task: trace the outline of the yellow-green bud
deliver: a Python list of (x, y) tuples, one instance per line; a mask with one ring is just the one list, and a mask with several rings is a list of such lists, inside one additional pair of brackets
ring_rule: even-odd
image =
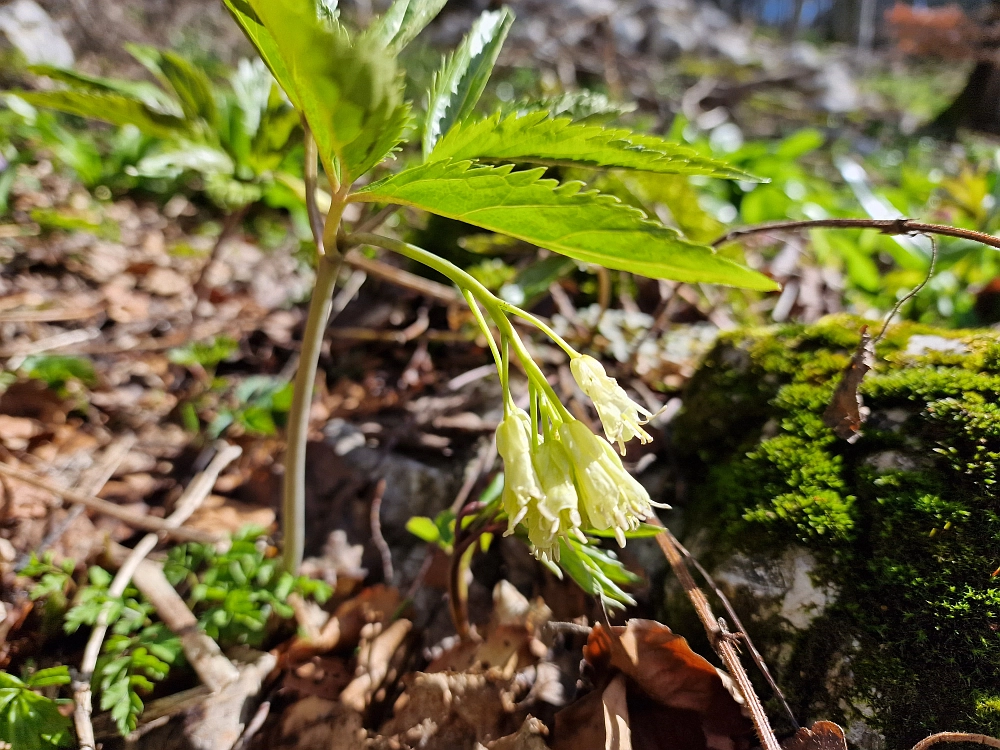
[(524, 410), (515, 408), (510, 411), (498, 427), (496, 435), (498, 452), (504, 461), (505, 480), (502, 502), (509, 521), (507, 535), (511, 534), (516, 526), (527, 515), (529, 503), (542, 497), (542, 491), (531, 460), (531, 419)]

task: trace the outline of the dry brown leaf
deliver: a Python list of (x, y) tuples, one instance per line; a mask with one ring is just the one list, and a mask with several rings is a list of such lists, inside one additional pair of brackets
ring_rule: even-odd
[(186, 525), (208, 531), (223, 533), (234, 533), (248, 526), (268, 529), (274, 524), (276, 517), (275, 511), (270, 508), (250, 505), (239, 501), (217, 495), (210, 495), (207, 499), (191, 517)]
[[(522, 725), (516, 733), (495, 740), (486, 745), (487, 750), (548, 750), (544, 738), (549, 734), (548, 729), (544, 723), (538, 719), (529, 715), (525, 719)], [(477, 744), (477, 750), (484, 748), (482, 744)]]
[(452, 671), (461, 672), (473, 669), (485, 670), (494, 667), (503, 669), (507, 676), (536, 663), (545, 650), (537, 639), (538, 632), (551, 618), (551, 611), (540, 598), (530, 601), (506, 580), (501, 580), (493, 589), (493, 609), (490, 622), (485, 629), (485, 638), (480, 641), (467, 639), (459, 642), (432, 661), (426, 672)]
[(843, 729), (838, 725), (829, 721), (818, 721), (813, 723), (811, 728), (802, 727), (791, 737), (785, 740), (782, 744), (783, 750), (847, 750), (847, 744)]
[(868, 416), (868, 411), (863, 404), (863, 399), (858, 390), (866, 374), (874, 365), (875, 353), (871, 335), (865, 325), (861, 331), (861, 339), (856, 350), (836, 387), (830, 403), (823, 415), (823, 422), (834, 431), (836, 435), (850, 443), (856, 442), (861, 436), (860, 428)]
[(365, 734), (360, 714), (338, 702), (324, 699), (310, 695), (292, 705), (282, 715), (280, 739), (275, 747), (290, 750), (355, 750), (363, 746)]
[(380, 625), (373, 623), (365, 626), (362, 632), (362, 638), (357, 663), (357, 676), (344, 689), (340, 695), (340, 701), (345, 705), (359, 712), (364, 710), (376, 696), (377, 692), (385, 682), (395, 679), (395, 665), (397, 653), (403, 645), (412, 628), (412, 623), (401, 618), (382, 630)]
[(636, 750), (733, 750), (747, 746), (752, 727), (742, 710), (742, 699), (730, 692), (730, 683), (707, 661), (693, 652), (684, 638), (674, 634), (665, 626), (650, 620), (630, 620), (625, 626), (613, 628), (615, 638), (599, 625), (594, 627), (584, 651), (585, 660), (593, 667), (599, 688), (557, 714), (556, 748), (571, 749), (585, 746), (599, 730), (601, 741), (616, 742), (615, 747), (625, 747), (619, 718), (622, 714), (611, 709), (603, 693), (617, 677), (627, 677), (628, 720), (631, 736), (630, 747)]

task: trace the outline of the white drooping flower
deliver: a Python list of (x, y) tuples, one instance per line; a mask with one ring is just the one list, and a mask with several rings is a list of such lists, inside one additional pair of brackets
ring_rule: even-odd
[(530, 502), (539, 500), (543, 494), (532, 462), (531, 451), (531, 421), (529, 415), (522, 409), (512, 408), (497, 429), (496, 438), (498, 452), (504, 461), (504, 488), (502, 496), (503, 507), (508, 516), (508, 528), (505, 534), (510, 536), (516, 526), (528, 514)]
[(595, 435), (579, 420), (570, 420), (559, 427), (559, 435), (572, 459), (580, 503), (581, 516), (586, 526), (598, 530), (612, 529), (619, 545), (625, 547), (625, 532), (636, 529), (652, 512), (649, 494), (623, 467), (620, 459), (608, 443)]
[(581, 515), (579, 509), (579, 497), (574, 483), (571, 459), (560, 439), (550, 439), (538, 446), (533, 453), (533, 462), (542, 490), (542, 498), (529, 505), (529, 510), (524, 520), (535, 556), (539, 559), (555, 562), (559, 561), (559, 539), (570, 534), (580, 538)]
[(636, 436), (643, 443), (651, 442), (652, 438), (642, 427), (653, 414), (630, 399), (625, 391), (614, 378), (607, 375), (603, 366), (595, 358), (585, 355), (572, 358), (570, 365), (572, 373), (577, 383), (586, 395), (593, 401), (609, 442), (618, 444), (620, 452), (625, 455), (624, 443)]

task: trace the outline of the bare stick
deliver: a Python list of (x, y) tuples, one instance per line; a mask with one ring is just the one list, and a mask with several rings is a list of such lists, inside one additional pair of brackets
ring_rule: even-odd
[(713, 578), (690, 552), (674, 538), (674, 544), (689, 562), (693, 565), (716, 595), (737, 629), (736, 635), (741, 636), (747, 646), (753, 660), (784, 708), (793, 727), (798, 730), (800, 726), (784, 695), (771, 673), (762, 657), (749, 637), (746, 630), (727, 597), (718, 586)]
[(0, 474), (47, 491), (67, 502), (83, 505), (95, 511), (118, 519), (135, 528), (158, 532), (179, 540), (206, 543), (216, 543), (222, 539), (219, 535), (181, 526), (173, 527), (164, 519), (134, 512), (103, 499), (69, 489), (61, 488), (33, 474), (0, 463)]
[[(109, 614), (114, 602), (108, 601), (101, 610), (85, 648), (78, 678), (74, 683), (74, 721), (81, 749), (86, 748), (93, 750), (95, 746), (94, 730), (91, 722), (92, 704), (91, 680), (109, 624)], [(172, 527), (180, 526), (208, 497), (221, 471), (243, 452), (239, 446), (224, 445), (218, 452), (206, 470), (198, 474), (178, 500), (174, 512), (164, 521)], [(122, 597), (139, 566), (160, 540), (158, 535), (151, 532), (140, 541), (122, 564), (108, 590), (108, 598), (115, 599)]]
[[(706, 631), (710, 641), (743, 695), (758, 737), (764, 750), (781, 750), (761, 703), (740, 661), (734, 642), (734, 636), (726, 630), (724, 620), (716, 619), (704, 594), (694, 581), (685, 563), (677, 542), (669, 530), (664, 527), (656, 539), (693, 606)], [(653, 516), (649, 522), (662, 527), (662, 523)]]
[(887, 219), (838, 218), (832, 219), (774, 222), (734, 230), (712, 242), (714, 248), (739, 238), (755, 234), (790, 230), (820, 228), (859, 229), (875, 229), (884, 234), (895, 235), (933, 234), (974, 241), (1000, 250), (1000, 238), (981, 232), (943, 225), (920, 222), (904, 218)]
[[(88, 469), (80, 479), (80, 491), (87, 494), (97, 494), (109, 480), (135, 443), (136, 439), (134, 434), (130, 433), (117, 439), (106, 448), (99, 462)], [(61, 522), (57, 523), (41, 541), (34, 552), (39, 556), (59, 539), (80, 514), (85, 510), (85, 506), (78, 504), (71, 508)], [(15, 563), (15, 570), (20, 571), (27, 563), (30, 557), (25, 554)]]
[(1000, 748), (1000, 739), (981, 734), (977, 734), (954, 732), (941, 732), (929, 736), (919, 742), (913, 746), (912, 750), (925, 750), (935, 744), (942, 742), (964, 742), (980, 744), (995, 748)]
[(373, 542), (378, 550), (382, 560), (384, 580), (390, 586), (394, 578), (394, 574), (391, 551), (382, 534), (380, 516), (380, 510), (386, 486), (386, 481), (383, 477), (377, 483), (370, 510), (370, 523)]

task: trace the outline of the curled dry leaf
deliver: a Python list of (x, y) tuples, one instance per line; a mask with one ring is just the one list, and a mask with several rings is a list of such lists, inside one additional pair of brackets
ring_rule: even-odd
[(866, 374), (874, 367), (875, 353), (872, 337), (864, 325), (861, 332), (861, 339), (857, 348), (835, 389), (832, 399), (823, 415), (823, 422), (834, 431), (836, 435), (850, 443), (856, 442), (861, 436), (860, 428), (867, 418), (869, 410), (865, 407), (859, 389)]
[[(528, 715), (516, 733), (500, 738), (489, 743), (485, 746), (486, 750), (548, 750), (544, 739), (549, 733), (545, 724), (537, 718)], [(476, 750), (482, 750), (483, 744), (477, 743)]]
[(397, 667), (406, 658), (400, 658), (399, 654), (412, 628), (412, 623), (407, 620), (399, 619), (383, 630), (380, 625), (373, 623), (365, 626), (362, 630), (362, 638), (357, 663), (357, 676), (344, 689), (340, 695), (340, 702), (357, 711), (364, 711), (377, 696), (384, 683), (393, 681), (398, 673)]
[(802, 727), (791, 737), (785, 740), (782, 744), (783, 750), (848, 750), (844, 730), (838, 725), (829, 721), (815, 721), (811, 728)]
[[(605, 747), (609, 750), (650, 750), (662, 748), (672, 750), (735, 750), (748, 747), (752, 726), (742, 709), (743, 701), (727, 676), (691, 650), (685, 639), (672, 633), (666, 626), (647, 620), (631, 620), (623, 627), (614, 627), (612, 635), (599, 625), (594, 627), (584, 650), (585, 659), (593, 670), (597, 689), (559, 713), (556, 718), (555, 748)], [(627, 696), (627, 709), (621, 710), (616, 687), (608, 692), (618, 677), (623, 678)], [(620, 726), (623, 715), (628, 726), (628, 734)]]

